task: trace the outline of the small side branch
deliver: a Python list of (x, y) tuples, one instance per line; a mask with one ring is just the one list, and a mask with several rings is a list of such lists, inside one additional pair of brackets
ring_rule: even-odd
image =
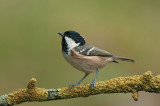
[(39, 88), (35, 87), (36, 79), (32, 78), (29, 82), (28, 81), (27, 88), (23, 89), (20, 89), (14, 92), (0, 96), (0, 106), (10, 106), (26, 102), (31, 102), (36, 101), (40, 102), (53, 100), (62, 99), (66, 99), (80, 97), (87, 97), (91, 95), (94, 95), (108, 93), (106, 94), (115, 93), (132, 93), (132, 96), (135, 101), (139, 100), (138, 99), (138, 92), (140, 91), (144, 91), (154, 93), (160, 93), (160, 75), (158, 75), (154, 77), (151, 71), (148, 71), (142, 75), (136, 75), (128, 77), (120, 77), (111, 79), (106, 81), (98, 82), (95, 85), (95, 89), (91, 89), (90, 86), (90, 84), (83, 84), (69, 88), (71, 87), (66, 87), (55, 89), (51, 89)]

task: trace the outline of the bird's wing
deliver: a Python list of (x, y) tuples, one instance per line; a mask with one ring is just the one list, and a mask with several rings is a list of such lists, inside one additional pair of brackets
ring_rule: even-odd
[(110, 53), (106, 51), (93, 46), (89, 44), (84, 44), (86, 45), (76, 47), (73, 49), (77, 52), (80, 52), (78, 53), (86, 56), (97, 56), (107, 57), (111, 57), (115, 56)]

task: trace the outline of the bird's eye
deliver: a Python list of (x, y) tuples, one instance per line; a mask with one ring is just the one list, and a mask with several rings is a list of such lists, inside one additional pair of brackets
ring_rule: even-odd
[(70, 38), (72, 35), (69, 35)]

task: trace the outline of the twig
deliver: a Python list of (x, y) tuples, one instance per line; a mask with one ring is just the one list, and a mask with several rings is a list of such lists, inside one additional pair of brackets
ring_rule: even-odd
[(90, 84), (83, 84), (69, 88), (71, 87), (66, 87), (55, 89), (51, 89), (39, 88), (35, 87), (36, 79), (34, 78), (31, 79), (27, 85), (27, 88), (23, 89), (20, 89), (14, 92), (0, 96), (0, 106), (10, 106), (26, 102), (31, 102), (36, 101), (40, 102), (53, 100), (62, 99), (66, 99), (80, 97), (87, 97), (91, 95), (94, 95), (106, 93), (108, 94), (111, 93), (132, 93), (132, 96), (135, 101), (139, 100), (138, 99), (138, 93), (139, 91), (143, 91), (155, 93), (160, 93), (160, 75), (158, 75), (154, 77), (153, 76), (151, 71), (148, 71), (142, 75), (136, 75), (128, 77), (120, 77), (111, 79), (106, 81), (98, 82), (95, 85), (95, 89), (91, 89), (90, 86)]

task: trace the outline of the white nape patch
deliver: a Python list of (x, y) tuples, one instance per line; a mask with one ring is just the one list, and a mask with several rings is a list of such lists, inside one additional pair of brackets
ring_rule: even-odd
[(92, 47), (87, 53), (88, 56), (89, 54), (95, 47)]
[(80, 43), (77, 43), (72, 39), (66, 36), (65, 35), (65, 39), (68, 46), (68, 50), (70, 50), (74, 48), (75, 47), (80, 45)]

